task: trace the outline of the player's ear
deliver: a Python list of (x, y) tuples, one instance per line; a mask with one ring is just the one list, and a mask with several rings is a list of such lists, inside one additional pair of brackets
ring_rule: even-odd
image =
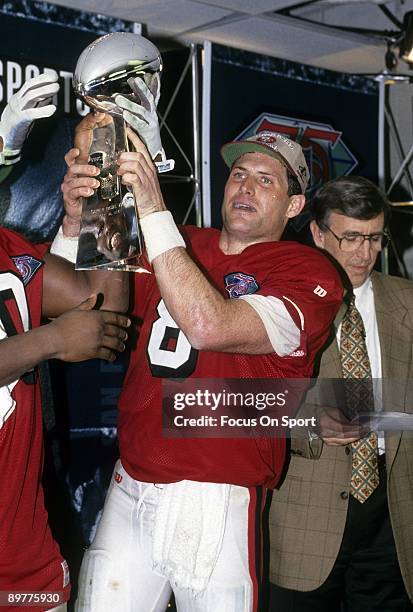
[(310, 224), (310, 229), (315, 245), (320, 248), (324, 249), (326, 247), (324, 246), (325, 240), (325, 232), (323, 232), (315, 221), (313, 220)]
[(305, 202), (305, 196), (302, 194), (299, 194), (291, 196), (290, 195), (289, 204), (286, 215), (289, 219), (297, 216), (302, 210), (304, 206)]

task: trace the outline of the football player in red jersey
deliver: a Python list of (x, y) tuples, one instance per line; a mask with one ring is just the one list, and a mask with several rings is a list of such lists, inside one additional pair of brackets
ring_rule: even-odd
[[(50, 357), (73, 362), (97, 357), (111, 361), (124, 347), (129, 319), (107, 309), (126, 310), (127, 291), (119, 291), (125, 284), (125, 276), (100, 273), (76, 273), (68, 262), (47, 252), (45, 246), (35, 246), (13, 231), (0, 228), (0, 467), (2, 478), (0, 489), (0, 607), (8, 611), (21, 609), (21, 605), (38, 610), (65, 610), (70, 593), (69, 569), (52, 537), (44, 504), (42, 487), (43, 441), (42, 415), (37, 365)], [(55, 109), (52, 105), (34, 109), (38, 100), (55, 93), (57, 85), (48, 75), (41, 75), (28, 81), (12, 98), (4, 110), (0, 124), (0, 161), (6, 164), (14, 163), (20, 155), (20, 149), (32, 121), (41, 116), (49, 116)], [(98, 293), (104, 295), (103, 310), (97, 309)], [(41, 325), (41, 317), (53, 318), (47, 325)]]
[[(338, 273), (324, 255), (314, 249), (280, 239), (287, 222), (302, 210), (309, 172), (300, 146), (279, 134), (267, 132), (223, 146), (222, 155), (230, 169), (222, 207), (224, 225), (222, 231), (192, 227), (177, 228), (165, 206), (152, 160), (135, 133), (129, 134), (136, 151), (121, 154), (118, 172), (135, 193), (148, 258), (153, 274), (135, 275), (134, 314), (142, 320), (137, 348), (133, 350), (120, 401), (118, 428), (121, 458), (115, 469), (96, 537), (82, 563), (77, 611), (164, 611), (173, 590), (179, 612), (250, 612), (259, 609), (262, 565), (262, 512), (267, 489), (276, 485), (284, 465), (286, 445), (284, 438), (260, 438), (180, 439), (162, 436), (162, 380), (166, 378), (298, 378), (311, 376), (315, 355), (327, 338), (330, 325), (341, 303), (343, 291)], [(69, 215), (75, 228), (79, 196), (88, 196), (97, 185), (92, 167), (75, 162), (79, 151), (73, 150), (67, 154), (69, 169), (62, 187)]]

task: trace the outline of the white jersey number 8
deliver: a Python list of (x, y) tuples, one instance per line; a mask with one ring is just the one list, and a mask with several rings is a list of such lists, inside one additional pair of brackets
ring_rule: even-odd
[(149, 338), (147, 350), (151, 372), (156, 377), (186, 378), (192, 374), (195, 368), (198, 355), (198, 351), (192, 347), (184, 334), (177, 325), (169, 313), (163, 300), (160, 300), (157, 309), (159, 318), (153, 323), (151, 333)]

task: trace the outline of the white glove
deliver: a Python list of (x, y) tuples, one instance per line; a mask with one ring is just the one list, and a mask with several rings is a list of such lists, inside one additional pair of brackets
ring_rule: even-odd
[(150, 75), (149, 88), (145, 81), (139, 77), (127, 79), (133, 92), (140, 102), (139, 104), (121, 95), (116, 96), (115, 102), (119, 107), (123, 109), (123, 117), (128, 124), (133, 128), (144, 142), (153, 161), (160, 154), (162, 162), (156, 163), (159, 172), (164, 172), (173, 169), (174, 164), (174, 160), (166, 160), (166, 156), (161, 141), (159, 124), (156, 109), (160, 94), (160, 81), (159, 74), (155, 73), (154, 75)]
[(56, 106), (49, 103), (51, 99), (58, 91), (59, 87), (57, 74), (47, 73), (32, 78), (26, 81), (20, 90), (11, 97), (1, 116), (0, 125), (0, 136), (3, 141), (3, 150), (0, 154), (0, 164), (9, 165), (17, 162), (20, 158), (20, 152), (33, 120), (51, 116), (56, 110)]

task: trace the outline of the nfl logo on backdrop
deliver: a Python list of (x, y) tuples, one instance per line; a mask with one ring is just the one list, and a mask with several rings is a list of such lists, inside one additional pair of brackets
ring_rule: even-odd
[(302, 146), (310, 173), (311, 180), (306, 194), (309, 199), (320, 186), (330, 179), (349, 174), (357, 166), (358, 161), (343, 141), (341, 132), (336, 130), (330, 124), (319, 123), (273, 114), (262, 114), (235, 138), (236, 140), (248, 138), (266, 130), (273, 131), (284, 135), (291, 140), (296, 141)]

